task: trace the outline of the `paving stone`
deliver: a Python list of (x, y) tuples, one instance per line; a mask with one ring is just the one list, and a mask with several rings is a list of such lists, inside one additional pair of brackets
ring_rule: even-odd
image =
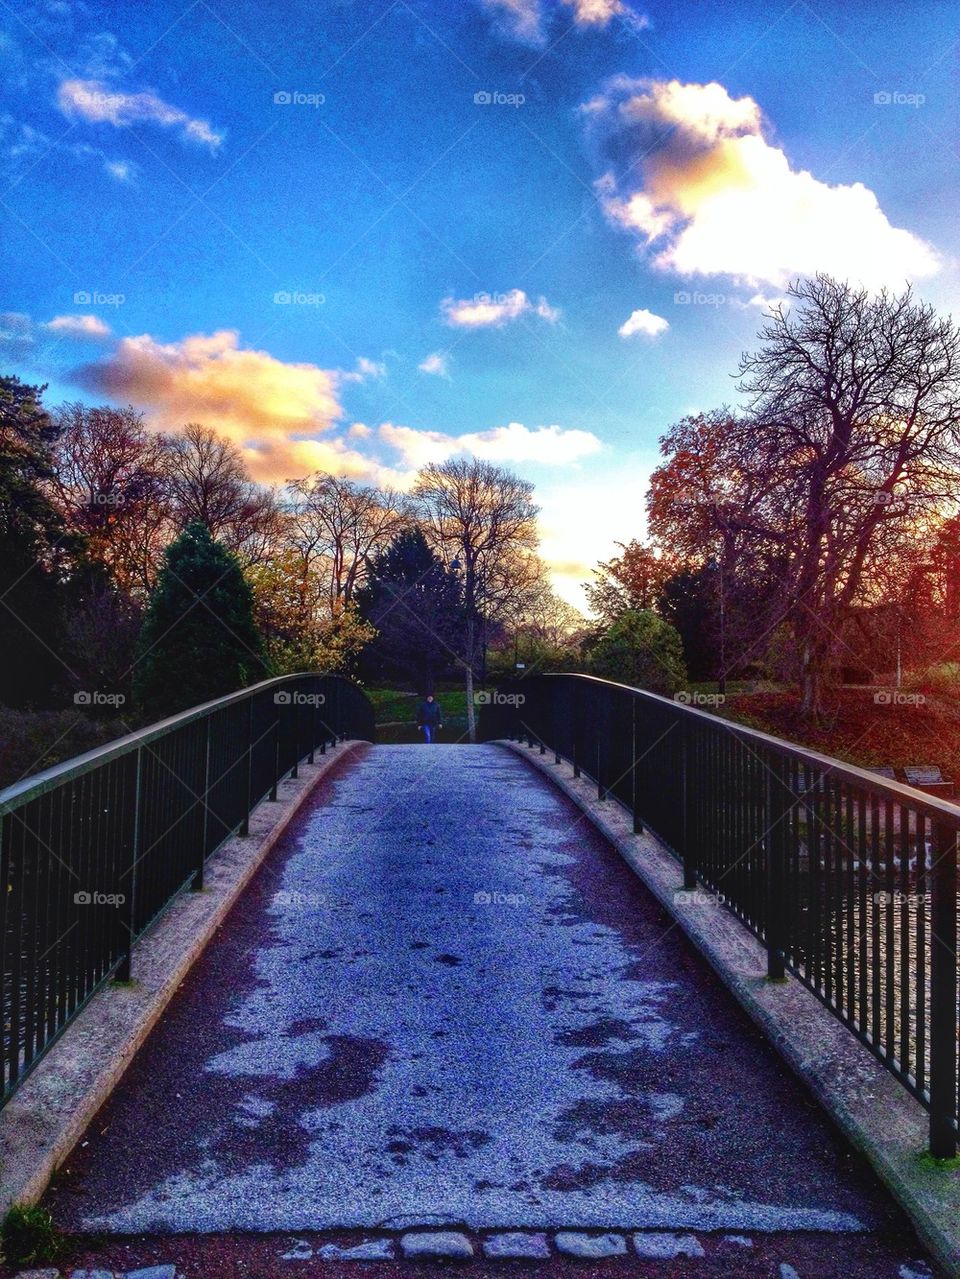
[(437, 1232), (409, 1233), (402, 1236), (400, 1242), (401, 1252), (405, 1259), (436, 1258), (470, 1259), (474, 1254), (473, 1245), (463, 1233), (448, 1231)]
[(395, 1255), (394, 1240), (387, 1238), (362, 1241), (358, 1244), (344, 1247), (333, 1243), (325, 1244), (317, 1249), (316, 1256), (324, 1260), (365, 1261), (370, 1260), (392, 1260)]
[(569, 1256), (587, 1260), (626, 1255), (627, 1250), (626, 1239), (618, 1234), (591, 1235), (578, 1232), (560, 1232), (555, 1237), (555, 1243), (559, 1251)]
[(684, 1256), (693, 1257), (705, 1257), (704, 1249), (698, 1240), (692, 1235), (666, 1232), (635, 1233), (632, 1240), (637, 1253), (640, 1257), (668, 1259)]
[(177, 1279), (175, 1265), (158, 1265), (124, 1272), (119, 1279)]
[(60, 1279), (60, 1271), (55, 1268), (48, 1268), (46, 1269), (41, 1269), (18, 1272), (16, 1279)]
[(84, 1270), (74, 1270), (70, 1272), (69, 1279), (115, 1279), (114, 1272), (99, 1269), (93, 1270)]
[(779, 1270), (780, 1275), (780, 1279), (801, 1279), (795, 1268), (787, 1263), (781, 1263)]
[(486, 1257), (492, 1259), (531, 1259), (536, 1260), (549, 1258), (550, 1252), (546, 1235), (541, 1233), (513, 1232), (507, 1232), (486, 1237), (483, 1241), (483, 1252)]

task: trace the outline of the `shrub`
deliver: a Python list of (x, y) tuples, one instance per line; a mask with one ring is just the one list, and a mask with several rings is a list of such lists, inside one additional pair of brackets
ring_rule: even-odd
[(671, 694), (683, 687), (687, 678), (680, 636), (676, 629), (651, 611), (630, 609), (624, 612), (593, 646), (590, 656), (590, 668), (593, 674), (612, 680), (641, 687), (658, 693)]

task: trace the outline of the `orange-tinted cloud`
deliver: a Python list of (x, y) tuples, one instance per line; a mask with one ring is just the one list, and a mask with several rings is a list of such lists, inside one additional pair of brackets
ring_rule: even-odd
[[(307, 363), (285, 363), (263, 350), (241, 348), (237, 331), (221, 330), (209, 335), (193, 335), (173, 343), (161, 343), (148, 334), (121, 339), (109, 354), (76, 370), (75, 379), (86, 388), (144, 409), (154, 425), (175, 430), (190, 421), (202, 421), (240, 446), (258, 478), (275, 479), (299, 472), (284, 469), (310, 458), (324, 458), (333, 446), (299, 438), (324, 433), (343, 417), (338, 390), (346, 374)], [(342, 466), (359, 465), (355, 458), (341, 453)]]
[(620, 76), (581, 109), (606, 171), (596, 185), (609, 218), (640, 237), (652, 252), (653, 265), (687, 276), (724, 274), (755, 287), (763, 283), (781, 287), (792, 277), (822, 271), (872, 288), (932, 275), (940, 265), (935, 249), (918, 237), (890, 223), (873, 192), (862, 184), (830, 185), (791, 165), (784, 151), (770, 142), (759, 105), (750, 97), (734, 98), (719, 83), (691, 84)]

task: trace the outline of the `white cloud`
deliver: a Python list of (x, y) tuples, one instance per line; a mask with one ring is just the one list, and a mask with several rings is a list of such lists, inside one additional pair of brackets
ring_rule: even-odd
[(416, 470), (428, 464), (442, 462), (458, 454), (468, 454), (481, 459), (498, 463), (564, 465), (576, 462), (599, 451), (602, 446), (600, 440), (590, 432), (553, 425), (533, 428), (515, 422), (482, 432), (470, 432), (455, 436), (435, 431), (421, 430), (391, 423), (382, 424), (379, 431), (380, 438), (399, 453), (403, 464)]
[(829, 185), (805, 170), (793, 169), (784, 151), (770, 142), (759, 105), (751, 97), (734, 98), (719, 83), (693, 84), (620, 76), (609, 82), (602, 93), (581, 108), (605, 171), (596, 186), (609, 219), (638, 236), (651, 252), (654, 266), (686, 276), (726, 275), (754, 288), (769, 285), (781, 288), (793, 277), (821, 271), (873, 288), (928, 276), (940, 269), (935, 249), (907, 230), (892, 226), (873, 192), (862, 184)]
[[(573, 10), (575, 23), (579, 26), (594, 26), (605, 27), (616, 17), (624, 17), (632, 12), (622, 0), (564, 0), (565, 4)], [(646, 19), (638, 19), (643, 25), (647, 25)]]
[(449, 363), (448, 355), (443, 352), (434, 352), (429, 354), (419, 363), (418, 368), (421, 372), (431, 375), (443, 377), (449, 377), (448, 367)]
[(551, 19), (560, 15), (564, 20), (572, 14), (574, 28), (605, 28), (616, 18), (639, 30), (649, 25), (647, 18), (635, 13), (624, 0), (558, 0), (503, 0), (480, 0), (482, 6), (493, 18), (499, 31), (509, 38), (535, 46), (543, 45), (547, 41)]
[(626, 321), (619, 327), (618, 331), (620, 338), (629, 338), (640, 333), (653, 339), (669, 329), (669, 324), (666, 319), (646, 309), (638, 309), (633, 311)]
[(560, 316), (559, 310), (549, 305), (543, 296), (534, 301), (523, 290), (515, 288), (503, 294), (478, 293), (471, 299), (456, 299), (447, 296), (441, 303), (441, 310), (446, 323), (452, 326), (465, 328), (500, 327), (525, 315), (535, 315), (551, 323), (556, 322)]
[(365, 357), (357, 357), (356, 364), (354, 370), (341, 374), (341, 381), (346, 382), (363, 382), (369, 379), (381, 379), (387, 375), (387, 367), (385, 363), (375, 361)]
[(214, 152), (223, 141), (224, 135), (213, 130), (208, 121), (192, 117), (185, 111), (168, 103), (152, 92), (126, 93), (113, 90), (102, 80), (73, 78), (63, 81), (59, 86), (57, 102), (60, 109), (67, 118), (79, 118), (91, 123), (107, 123), (119, 128), (141, 123), (152, 123), (165, 128), (177, 128), (184, 141), (207, 146)]
[(514, 39), (534, 45), (542, 43), (545, 38), (544, 17), (540, 0), (481, 0), (482, 5), (495, 19), (499, 30)]
[(111, 335), (111, 329), (100, 317), (90, 314), (64, 315), (56, 316), (44, 326), (51, 332), (67, 337), (82, 339), (104, 340)]
[(125, 161), (106, 161), (104, 165), (105, 171), (116, 180), (120, 182), (132, 182), (136, 173), (136, 167), (131, 162)]

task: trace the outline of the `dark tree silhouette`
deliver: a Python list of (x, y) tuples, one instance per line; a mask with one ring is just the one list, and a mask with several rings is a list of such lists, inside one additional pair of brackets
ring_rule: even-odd
[(372, 673), (411, 680), (423, 691), (431, 689), (436, 678), (459, 664), (457, 659), (462, 647), (463, 605), (461, 584), (456, 574), (447, 569), (431, 549), (422, 531), (413, 528), (398, 535), (387, 549), (369, 563), (367, 582), (356, 594), (361, 616), (375, 627), (378, 634), (364, 652), (364, 667)]
[(265, 676), (262, 641), (253, 619), (252, 593), (235, 557), (214, 541), (204, 523), (194, 522), (167, 548), (155, 589), (148, 604), (140, 636), (134, 682), (135, 699), (149, 718), (159, 718), (226, 694)]
[(59, 428), (40, 404), (45, 387), (23, 384), (17, 377), (1, 377), (0, 382), (0, 598), (0, 702), (11, 706), (48, 705), (71, 683), (72, 672), (61, 642), (65, 580), (82, 550), (82, 542), (67, 531), (60, 516), (46, 495), (45, 487), (52, 473), (52, 448)]

